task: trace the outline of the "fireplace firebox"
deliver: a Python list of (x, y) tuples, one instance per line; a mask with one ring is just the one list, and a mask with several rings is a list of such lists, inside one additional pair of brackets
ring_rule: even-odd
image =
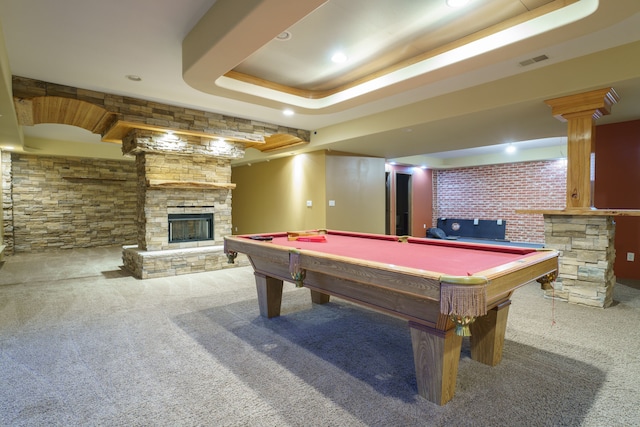
[(179, 214), (168, 214), (168, 239), (169, 243), (188, 242), (214, 240), (213, 213), (190, 214), (183, 213)]

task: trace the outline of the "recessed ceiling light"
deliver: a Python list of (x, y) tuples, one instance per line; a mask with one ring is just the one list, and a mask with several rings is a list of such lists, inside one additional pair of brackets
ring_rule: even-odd
[(295, 114), (293, 110), (289, 109), (285, 109), (284, 111), (283, 109), (283, 114), (286, 116), (293, 116)]
[(292, 34), (290, 32), (287, 31), (281, 32), (275, 39), (279, 41), (286, 41), (291, 39), (292, 38)]
[(136, 75), (126, 75), (125, 77), (130, 80), (136, 82), (138, 82), (142, 80), (142, 78), (140, 76)]
[(505, 150), (508, 154), (512, 154), (516, 152), (517, 150), (517, 148), (512, 144), (508, 144)]
[(449, 7), (454, 8), (459, 8), (464, 6), (468, 4), (469, 2), (469, 0), (447, 0), (446, 3)]
[(332, 62), (337, 63), (343, 63), (347, 61), (347, 56), (342, 52), (336, 52), (331, 58)]

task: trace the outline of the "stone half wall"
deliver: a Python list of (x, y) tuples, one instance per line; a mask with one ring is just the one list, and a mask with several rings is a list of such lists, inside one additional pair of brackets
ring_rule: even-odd
[[(144, 131), (134, 131), (123, 140), (123, 154), (136, 156), (137, 188), (137, 246), (123, 248), (123, 259), (125, 267), (141, 279), (216, 270), (239, 265), (244, 263), (228, 264), (223, 249), (224, 237), (232, 233), (231, 203), (232, 199), (231, 159), (244, 156), (243, 144), (203, 138), (182, 136), (167, 138), (166, 134)], [(213, 213), (214, 231), (213, 240), (169, 243), (169, 232), (168, 215), (177, 213)]]
[(562, 299), (572, 303), (605, 308), (611, 305), (613, 301), (613, 291), (616, 280), (613, 268), (616, 254), (614, 243), (615, 233), (615, 223), (612, 216), (552, 215), (544, 215), (546, 247), (560, 251), (559, 263), (559, 274), (553, 289), (545, 291), (547, 296)]

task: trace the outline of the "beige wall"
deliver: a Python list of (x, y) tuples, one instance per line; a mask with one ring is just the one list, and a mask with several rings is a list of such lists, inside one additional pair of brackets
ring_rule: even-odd
[[(264, 232), (274, 232), (322, 228), (326, 228), (325, 187), (325, 156), (323, 152), (315, 152), (293, 156), (251, 165), (233, 167), (231, 181), (236, 184), (236, 188), (232, 193), (232, 221), (234, 234), (246, 234)], [(305, 205), (309, 199), (312, 203), (311, 208)]]
[[(325, 228), (377, 233), (384, 233), (385, 210), (384, 159), (365, 158), (349, 155), (330, 155), (323, 152), (314, 152), (246, 166), (239, 166), (232, 169), (232, 180), (237, 186), (232, 195), (232, 217), (234, 234), (243, 234)], [(328, 207), (328, 200), (335, 200), (335, 207)], [(310, 199), (312, 207), (305, 206)]]
[[(378, 158), (359, 157), (350, 155), (339, 155), (327, 154), (326, 159), (327, 228), (331, 229), (385, 234), (385, 160)], [(330, 200), (335, 201), (335, 206), (327, 206)]]

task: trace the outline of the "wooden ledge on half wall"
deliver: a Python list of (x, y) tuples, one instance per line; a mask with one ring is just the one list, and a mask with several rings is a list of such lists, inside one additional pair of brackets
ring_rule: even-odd
[(526, 209), (516, 210), (516, 214), (532, 214), (555, 215), (589, 216), (640, 216), (640, 210), (632, 209), (609, 209), (587, 208), (572, 208), (570, 209), (555, 209), (557, 210), (549, 209), (543, 209), (539, 210), (533, 209), (532, 210)]

